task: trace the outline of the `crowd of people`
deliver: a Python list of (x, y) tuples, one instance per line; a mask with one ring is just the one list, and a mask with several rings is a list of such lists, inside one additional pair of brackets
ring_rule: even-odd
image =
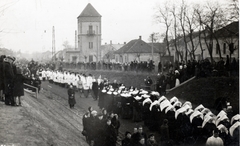
[(91, 107), (89, 107), (87, 112), (83, 115), (83, 129), (82, 133), (86, 138), (87, 143), (91, 146), (116, 146), (117, 138), (119, 131), (120, 125), (121, 127), (120, 122), (118, 118), (118, 115), (112, 112), (111, 113), (107, 113), (107, 111), (103, 109), (101, 113), (99, 113)]
[[(23, 84), (26, 83), (35, 87), (39, 89), (40, 91), (40, 87), (41, 83), (40, 79), (36, 77), (36, 73), (34, 74), (28, 69), (28, 65), (25, 66), (19, 63), (20, 62), (15, 62), (15, 57), (3, 55), (1, 55), (0, 58), (0, 100), (4, 102), (7, 105), (17, 106), (21, 106), (21, 98), (24, 94), (24, 88), (29, 88), (29, 89), (34, 91), (35, 89), (28, 87), (27, 87)], [(24, 73), (23, 71), (24, 68)]]
[[(69, 87), (76, 90), (73, 91), (82, 92), (81, 97), (89, 98), (89, 93), (98, 103), (98, 105), (102, 112), (98, 113), (94, 110), (89, 110), (83, 117), (84, 128), (83, 133), (86, 137), (87, 142), (91, 145), (96, 145), (101, 144), (107, 141), (109, 142), (109, 146), (116, 144), (118, 130), (120, 126), (119, 120), (118, 118), (130, 120), (134, 122), (143, 122), (146, 127), (151, 131), (157, 131), (161, 136), (160, 143), (166, 143), (164, 144), (174, 143), (176, 144), (190, 142), (195, 142), (199, 139), (202, 139), (206, 142), (211, 143), (209, 138), (218, 134), (225, 146), (237, 145), (239, 141), (240, 114), (235, 115), (233, 114), (232, 107), (229, 102), (226, 103), (226, 107), (216, 114), (215, 114), (209, 109), (200, 104), (200, 105), (193, 109), (192, 103), (188, 101), (183, 103), (176, 97), (168, 99), (160, 92), (135, 88), (133, 87), (125, 87), (123, 83), (118, 84), (116, 80), (111, 83), (106, 79), (96, 78), (90, 74), (87, 76), (84, 74), (78, 74), (67, 72), (63, 72), (59, 77), (60, 71), (53, 71), (49, 75), (46, 72), (46, 78), (52, 83), (58, 84), (64, 87)], [(145, 137), (138, 133), (137, 139), (132, 132), (132, 136), (136, 138), (133, 144), (131, 139), (131, 146), (146, 145), (152, 135), (146, 136)], [(127, 131), (126, 138), (131, 136), (131, 132)], [(94, 130), (88, 127), (96, 127), (98, 128)], [(99, 136), (99, 132), (105, 133)], [(103, 124), (103, 126), (98, 126), (98, 124)], [(154, 143), (154, 139), (150, 142)], [(118, 121), (116, 126), (116, 120)]]
[(74, 63), (62, 62), (61, 65), (64, 68), (73, 68), (85, 70), (111, 70), (124, 71), (128, 71), (145, 72), (150, 72), (154, 71), (155, 68), (154, 61), (150, 60), (148, 61), (133, 61), (124, 63), (116, 62), (106, 62), (102, 61), (97, 63), (95, 62), (82, 62)]
[[(172, 88), (194, 76), (198, 77), (219, 76), (234, 76), (238, 75), (238, 63), (236, 60), (228, 63), (222, 60), (213, 65), (207, 59), (200, 62), (190, 61), (186, 64), (182, 63), (175, 65), (169, 65), (160, 70), (164, 72), (164, 69), (168, 69), (166, 77), (161, 71), (159, 74), (155, 91), (150, 88), (144, 89), (139, 89), (132, 86), (127, 88), (123, 83), (118, 83), (115, 79), (111, 84), (107, 78), (102, 79), (100, 75), (98, 78), (90, 74), (76, 73), (68, 71), (56, 70), (51, 69), (37, 68), (35, 62), (31, 62), (25, 66), (14, 62), (16, 58), (2, 55), (0, 59), (0, 81), (1, 99), (7, 105), (21, 105), (20, 97), (24, 95), (23, 89), (24, 87), (23, 82), (37, 87), (40, 91), (41, 80), (47, 80), (53, 84), (68, 88), (68, 99), (69, 107), (73, 108), (76, 103), (75, 96), (75, 92), (81, 92), (80, 97), (88, 98), (90, 94), (101, 109), (100, 113), (90, 107), (87, 112), (83, 117), (83, 130), (82, 134), (86, 137), (86, 141), (92, 146), (115, 146), (118, 137), (120, 124), (119, 118), (126, 119), (136, 122), (143, 122), (146, 127), (150, 130), (159, 132), (161, 137), (160, 142), (161, 145), (191, 141), (195, 141), (200, 138), (209, 143), (219, 143), (227, 146), (238, 145), (239, 139), (240, 115), (233, 115), (232, 108), (229, 102), (226, 103), (226, 108), (222, 109), (219, 113), (215, 114), (209, 109), (200, 104), (200, 105), (193, 109), (192, 103), (188, 101), (183, 103), (176, 97), (169, 99), (165, 98), (166, 86)], [(134, 132), (126, 131), (125, 137), (122, 141), (122, 146), (154, 146), (158, 145), (153, 134), (147, 134), (143, 132), (143, 126), (134, 128)], [(154, 83), (149, 77), (145, 81), (146, 86), (150, 86)], [(136, 69), (138, 65), (129, 65), (128, 69), (132, 70)]]

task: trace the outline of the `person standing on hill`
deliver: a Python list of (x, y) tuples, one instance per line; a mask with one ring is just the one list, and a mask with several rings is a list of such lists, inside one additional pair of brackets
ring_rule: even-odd
[(68, 90), (68, 101), (70, 108), (74, 108), (75, 103), (76, 105), (75, 96), (75, 89), (74, 91), (73, 86), (71, 83), (70, 86)]
[(0, 60), (0, 101), (4, 101), (4, 95), (3, 97), (4, 93), (3, 95), (4, 83), (4, 75), (3, 77), (4, 70), (3, 69), (4, 59), (6, 56), (5, 55), (1, 55)]
[(160, 128), (161, 140), (160, 138), (161, 144), (162, 145), (164, 146), (165, 144), (166, 146), (169, 140), (169, 134), (168, 121), (169, 120), (165, 119), (164, 118), (163, 123)]
[(94, 76), (92, 78), (92, 87), (93, 95), (93, 99), (96, 100), (98, 99), (98, 90), (99, 86), (98, 88), (98, 83)]
[(105, 138), (105, 142), (104, 146), (116, 146), (117, 136), (114, 128), (111, 122), (111, 119), (109, 119), (108, 118), (107, 123), (104, 129), (106, 130), (104, 130)]
[(14, 67), (13, 63), (15, 60), (15, 58), (8, 56), (4, 59), (3, 67), (3, 71), (4, 85), (5, 103), (6, 105), (10, 105), (10, 103), (13, 107), (15, 105), (13, 96), (13, 86), (15, 74), (14, 73)]
[[(20, 68), (17, 68), (17, 72), (15, 76), (14, 81), (13, 92), (14, 90), (13, 95), (15, 98), (16, 105), (22, 106), (21, 105), (21, 96), (24, 96), (24, 84), (23, 84), (26, 79), (22, 74), (22, 72)], [(18, 100), (16, 100), (17, 98)], [(18, 101), (18, 103), (16, 102)]]

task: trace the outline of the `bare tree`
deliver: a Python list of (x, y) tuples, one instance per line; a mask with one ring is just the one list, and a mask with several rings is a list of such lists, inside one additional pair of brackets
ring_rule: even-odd
[(71, 47), (68, 41), (66, 41), (68, 40), (64, 41), (62, 45), (63, 45), (64, 49), (68, 49), (71, 48)]
[(177, 59), (178, 61), (183, 60), (183, 56), (178, 47), (179, 40), (179, 36), (180, 34), (178, 32), (178, 25), (176, 10), (176, 6), (177, 5), (173, 4), (170, 11), (172, 13), (173, 19), (173, 35), (171, 36), (174, 36), (173, 41), (175, 49), (177, 53)]
[(172, 16), (169, 10), (169, 6), (167, 2), (166, 2), (163, 7), (161, 7), (159, 6), (157, 10), (157, 12), (155, 16), (155, 19), (160, 23), (166, 24), (165, 25), (166, 29), (165, 33), (165, 37), (166, 45), (168, 52), (169, 56), (171, 56), (171, 54), (169, 44), (169, 29), (171, 25), (172, 21)]
[(196, 10), (192, 8), (188, 8), (188, 11), (186, 15), (186, 24), (187, 22), (186, 29), (187, 27), (186, 32), (187, 32), (189, 37), (189, 41), (191, 42), (190, 53), (191, 60), (192, 59), (196, 60), (195, 59), (195, 52), (197, 48), (194, 43), (194, 40), (193, 40), (195, 36), (193, 36), (194, 34), (194, 30), (199, 26), (196, 21), (196, 20), (195, 16), (196, 18), (195, 12), (196, 14)]
[(202, 21), (202, 11), (203, 11), (201, 7), (198, 5), (194, 5), (195, 17), (196, 21), (198, 21), (198, 39), (201, 51), (201, 57), (203, 60), (203, 53), (205, 49), (203, 48), (202, 43), (202, 36), (204, 29)]
[(186, 21), (186, 17), (187, 5), (186, 5), (184, 0), (182, 0), (182, 2), (180, 6), (180, 11), (178, 15), (178, 17), (182, 31), (183, 35), (183, 38), (185, 50), (185, 60), (187, 63), (187, 58), (189, 50), (188, 51), (187, 40), (186, 32), (185, 28), (186, 24), (185, 25)]
[[(155, 43), (160, 41), (160, 37), (159, 33), (157, 33), (153, 32), (155, 33), (150, 34), (148, 40), (150, 42), (152, 42), (152, 40), (153, 39), (154, 44)], [(152, 38), (152, 34), (153, 34), (153, 38)]]
[(229, 12), (229, 16), (228, 14), (229, 17), (229, 20), (235, 21), (239, 21), (239, 1), (237, 0), (229, 0), (229, 5), (227, 9), (227, 12)]

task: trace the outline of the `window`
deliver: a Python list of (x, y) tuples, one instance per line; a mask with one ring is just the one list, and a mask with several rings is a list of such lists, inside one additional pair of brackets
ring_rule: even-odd
[(226, 43), (224, 43), (223, 46), (223, 54), (226, 54)]
[(89, 42), (89, 49), (92, 49), (93, 47), (93, 42)]
[(216, 47), (216, 54), (219, 54), (220, 46), (217, 42)]
[(94, 30), (91, 29), (93, 28), (92, 25), (89, 25), (89, 31), (90, 33)]

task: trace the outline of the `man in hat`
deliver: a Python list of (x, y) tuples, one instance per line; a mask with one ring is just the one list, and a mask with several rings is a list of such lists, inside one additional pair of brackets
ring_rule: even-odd
[(15, 67), (14, 67), (13, 63), (15, 60), (15, 58), (8, 56), (4, 59), (3, 68), (4, 86), (5, 102), (6, 105), (10, 105), (11, 104), (12, 106), (15, 105), (14, 99), (13, 96), (13, 89), (15, 73), (14, 72), (14, 68), (17, 68)]
[(71, 83), (70, 86), (68, 90), (68, 98), (69, 96), (68, 100), (70, 108), (74, 108), (75, 103), (76, 105), (75, 96), (75, 89), (74, 91), (73, 86)]

